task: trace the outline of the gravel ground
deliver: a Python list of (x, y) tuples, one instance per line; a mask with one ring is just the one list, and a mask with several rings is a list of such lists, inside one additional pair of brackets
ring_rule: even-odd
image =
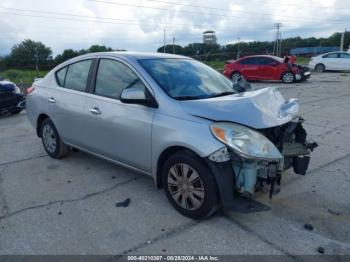
[[(15, 116), (0, 117), (0, 254), (164, 254), (280, 254), (289, 256), (318, 254), (317, 247), (323, 247), (326, 254), (350, 254), (350, 73), (314, 73), (309, 81), (290, 85), (279, 83), (253, 83), (253, 87), (278, 86), (286, 98), (297, 97), (300, 101), (302, 114), (306, 121), (305, 126), (308, 132), (319, 144), (312, 157), (306, 177), (287, 172), (283, 178), (281, 192), (270, 201), (266, 195), (259, 195), (258, 200), (271, 206), (271, 211), (246, 214), (229, 211), (204, 221), (194, 221), (182, 216), (171, 207), (162, 190), (157, 190), (151, 179), (81, 152), (77, 152), (62, 160), (55, 160), (48, 157), (28, 121), (25, 112)], [(132, 199), (128, 207), (116, 207), (115, 203), (128, 198)], [(306, 222), (313, 226), (312, 232), (303, 228)]]

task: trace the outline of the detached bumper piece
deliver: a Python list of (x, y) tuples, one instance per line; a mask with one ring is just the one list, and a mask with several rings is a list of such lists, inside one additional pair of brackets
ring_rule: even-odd
[(25, 108), (25, 98), (24, 96), (20, 94), (16, 94), (8, 92), (2, 92), (4, 93), (0, 93), (0, 114), (2, 114), (15, 111), (21, 109)]
[(234, 210), (233, 211), (246, 213), (251, 212), (265, 211), (270, 209), (269, 207), (253, 200), (254, 194), (268, 185), (270, 199), (280, 191), (281, 180), (283, 171), (292, 168), (296, 174), (305, 175), (310, 161), (310, 154), (318, 145), (314, 142), (308, 142), (306, 139), (307, 135), (305, 130), (302, 125), (304, 119), (300, 118), (282, 126), (261, 130), (262, 133), (273, 142), (283, 155), (283, 159), (278, 161), (248, 160), (238, 156), (232, 153), (230, 161), (220, 162), (216, 162), (211, 159), (207, 158), (207, 163), (215, 177), (224, 209)]

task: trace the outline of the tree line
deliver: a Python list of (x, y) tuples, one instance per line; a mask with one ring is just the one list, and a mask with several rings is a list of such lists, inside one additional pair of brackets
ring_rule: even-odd
[(37, 69), (46, 70), (51, 69), (55, 66), (67, 60), (83, 54), (91, 53), (96, 52), (100, 52), (113, 51), (112, 47), (108, 47), (103, 45), (93, 45), (87, 49), (76, 50), (70, 49), (66, 49), (60, 54), (54, 57), (52, 56), (52, 52), (51, 48), (46, 46), (41, 42), (34, 41), (29, 39), (26, 39), (20, 43), (13, 46), (10, 53), (7, 56), (0, 58), (0, 71), (12, 68), (25, 69)]
[[(4, 57), (0, 57), (0, 71), (11, 68), (43, 69), (47, 70), (71, 58), (84, 54), (95, 52), (113, 51), (113, 48), (102, 45), (93, 45), (87, 49), (76, 50), (70, 49), (66, 49), (59, 55), (53, 57), (51, 48), (46, 46), (41, 42), (26, 39), (20, 43), (13, 46), (10, 53)], [(255, 41), (251, 42), (243, 42), (225, 45), (208, 45), (200, 43), (192, 43), (185, 46), (175, 45), (165, 45), (165, 53), (174, 53), (187, 56), (194, 57), (201, 60), (225, 60), (237, 57), (238, 51), (240, 56), (255, 54), (272, 54), (274, 43), (273, 41)], [(282, 44), (282, 55), (289, 54), (291, 48), (306, 47), (329, 46), (339, 46), (340, 43), (341, 33), (335, 33), (327, 38), (318, 38), (312, 37), (306, 38), (296, 37), (283, 39)], [(350, 31), (345, 34), (344, 48), (348, 48), (350, 44)], [(157, 52), (164, 52), (164, 45), (158, 48)]]
[[(201, 43), (193, 43), (185, 46), (175, 45), (165, 45), (165, 53), (174, 53), (182, 55), (189, 56), (203, 60), (224, 60), (236, 58), (238, 51), (240, 57), (247, 55), (264, 54), (272, 54), (274, 46), (274, 41), (254, 41), (250, 42), (243, 42), (225, 45), (208, 45)], [(325, 47), (332, 46), (340, 46), (341, 33), (336, 33), (326, 38), (317, 38), (313, 37), (305, 38), (297, 37), (282, 39), (282, 48), (281, 53), (283, 56), (289, 54), (291, 49), (303, 47), (317, 47), (321, 46)], [(344, 48), (348, 48), (350, 44), (350, 32), (346, 32), (345, 35)], [(157, 52), (164, 52), (164, 45), (158, 48)]]

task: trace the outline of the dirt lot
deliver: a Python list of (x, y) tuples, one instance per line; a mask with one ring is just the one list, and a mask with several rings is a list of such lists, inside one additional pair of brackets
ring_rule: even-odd
[[(48, 158), (25, 115), (0, 117), (0, 254), (213, 254), (281, 254), (293, 256), (300, 254), (317, 254), (317, 247), (324, 247), (326, 254), (350, 254), (350, 94), (350, 75), (345, 73), (313, 74), (309, 82), (290, 85), (278, 83), (254, 83), (254, 87), (279, 86), (286, 98), (296, 97), (300, 99), (302, 114), (306, 120), (305, 128), (320, 145), (313, 154), (308, 174), (304, 177), (287, 172), (283, 178), (281, 193), (270, 202), (265, 195), (259, 196), (259, 200), (272, 206), (272, 211), (249, 214), (229, 212), (217, 215), (205, 221), (193, 221), (182, 216), (171, 207), (162, 190), (157, 190), (151, 179), (78, 151), (61, 161)], [(115, 207), (116, 202), (131, 198), (129, 207)], [(313, 231), (304, 230), (304, 223), (313, 224)]]

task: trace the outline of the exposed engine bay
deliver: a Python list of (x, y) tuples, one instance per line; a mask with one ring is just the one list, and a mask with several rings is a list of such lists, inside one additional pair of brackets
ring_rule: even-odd
[(243, 159), (234, 155), (232, 160), (235, 178), (235, 184), (237, 192), (243, 197), (248, 198), (252, 198), (254, 193), (266, 185), (270, 186), (270, 199), (274, 193), (278, 193), (282, 177), (282, 172), (288, 169), (292, 168), (296, 174), (305, 175), (310, 159), (310, 152), (317, 147), (317, 143), (306, 141), (307, 134), (301, 123), (305, 121), (300, 117), (295, 120), (281, 126), (259, 130), (262, 134), (270, 140), (282, 154), (283, 158), (278, 161), (258, 161)]

